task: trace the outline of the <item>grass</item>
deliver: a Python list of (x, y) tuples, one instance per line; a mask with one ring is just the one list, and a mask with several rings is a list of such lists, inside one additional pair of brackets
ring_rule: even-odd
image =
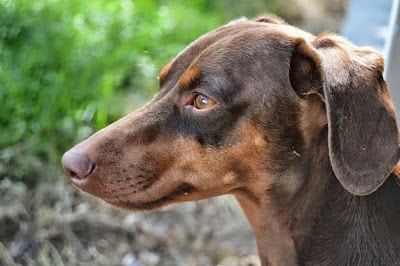
[[(157, 78), (159, 70), (165, 64), (188, 44), (202, 34), (238, 16), (245, 15), (254, 16), (264, 4), (260, 1), (244, 5), (241, 1), (221, 2), (198, 0), (187, 2), (174, 0), (166, 2), (153, 0), (139, 1), (122, 0), (118, 1), (94, 0), (81, 1), (77, 0), (64, 1), (60, 0), (1, 0), (0, 6), (0, 100), (2, 104), (0, 115), (0, 178), (6, 177), (13, 180), (26, 182), (33, 185), (38, 178), (35, 174), (35, 164), (40, 164), (39, 170), (50, 165), (58, 165), (62, 152), (81, 140), (125, 114), (138, 108), (157, 91)], [(246, 7), (242, 12), (232, 8), (232, 3)], [(42, 174), (41, 178), (55, 176)]]

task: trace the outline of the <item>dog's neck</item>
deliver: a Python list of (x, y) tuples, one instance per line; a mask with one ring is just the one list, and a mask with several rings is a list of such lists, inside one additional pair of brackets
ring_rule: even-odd
[(263, 265), (348, 265), (366, 265), (372, 263), (383, 265), (393, 265), (400, 262), (400, 231), (398, 227), (400, 223), (400, 186), (395, 175), (391, 174), (383, 185), (376, 191), (370, 195), (361, 197), (352, 195), (341, 186), (330, 169), (329, 161), (319, 161), (313, 168), (307, 161), (308, 169), (319, 169), (320, 171), (310, 171), (306, 168), (298, 172), (304, 174), (303, 180), (306, 180), (294, 195), (288, 195), (276, 188), (270, 188), (268, 192), (272, 196), (256, 203), (238, 194), (237, 197), (256, 235), (260, 258)]
[[(298, 260), (300, 264), (321, 265), (397, 265), (400, 261), (400, 256), (398, 252), (400, 248), (400, 231), (398, 226), (400, 222), (400, 188), (396, 181), (396, 177), (392, 174), (378, 190), (367, 196), (355, 196), (344, 190), (337, 180), (333, 178), (324, 194), (324, 198), (319, 205), (317, 211), (314, 215), (311, 228), (307, 235), (298, 235), (295, 240)], [(293, 223), (293, 227), (299, 230), (305, 224)]]

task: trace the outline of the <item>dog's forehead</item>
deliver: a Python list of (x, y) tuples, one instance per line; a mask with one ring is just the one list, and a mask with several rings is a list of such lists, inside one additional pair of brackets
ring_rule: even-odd
[(175, 58), (177, 61), (191, 57), (197, 58), (196, 56), (211, 47), (214, 49), (222, 50), (239, 49), (244, 46), (248, 46), (254, 43), (259, 43), (264, 41), (277, 42), (291, 42), (299, 38), (303, 38), (307, 40), (312, 40), (316, 37), (302, 30), (286, 24), (276, 24), (272, 23), (251, 21), (243, 19), (234, 21), (203, 35), (191, 44)]
[(176, 83), (180, 76), (192, 66), (195, 65), (202, 67), (209, 65), (214, 65), (222, 63), (223, 59), (234, 58), (238, 58), (245, 53), (249, 53), (258, 49), (263, 45), (267, 45), (269, 49), (282, 49), (281, 44), (286, 47), (291, 45), (297, 38), (303, 38), (310, 41), (316, 38), (312, 35), (292, 26), (284, 24), (277, 24), (262, 22), (250, 21), (246, 19), (240, 19), (231, 22), (215, 30), (205, 34), (192, 43), (163, 68), (160, 74), (160, 83), (163, 84), (166, 79), (172, 80)]

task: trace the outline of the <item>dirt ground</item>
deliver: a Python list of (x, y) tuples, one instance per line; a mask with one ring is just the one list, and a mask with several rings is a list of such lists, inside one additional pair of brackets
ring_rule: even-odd
[(0, 184), (1, 201), (0, 216), (2, 223), (0, 230), (1, 239), (0, 248), (0, 265), (12, 265), (16, 264), (29, 265), (125, 265), (129, 266), (162, 265), (234, 265), (232, 261), (253, 261), (257, 262), (257, 256), (247, 256), (256, 253), (256, 247), (251, 230), (235, 199), (231, 195), (202, 201), (184, 203), (170, 206), (158, 211), (133, 213), (115, 209), (74, 188), (68, 181), (61, 179), (55, 184), (44, 183), (38, 186), (37, 190), (31, 191), (23, 183), (15, 184), (4, 178)]

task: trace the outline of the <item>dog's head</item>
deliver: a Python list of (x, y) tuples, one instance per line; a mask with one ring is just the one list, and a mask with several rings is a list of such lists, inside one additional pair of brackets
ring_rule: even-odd
[(383, 58), (371, 49), (357, 47), (335, 35), (314, 36), (272, 18), (263, 17), (254, 21), (242, 19), (230, 23), (199, 38), (165, 66), (160, 75), (160, 91), (146, 106), (110, 125), (68, 151), (63, 157), (64, 169), (77, 187), (116, 206), (134, 210), (156, 208), (170, 203), (201, 199), (231, 193), (255, 202), (265, 198), (269, 186), (278, 182), (287, 190), (295, 192), (302, 182), (295, 173), (306, 164), (312, 165), (311, 161), (326, 160), (343, 187), (355, 195), (366, 195), (376, 190), (391, 172), (399, 157), (399, 141), (394, 111), (382, 76)]

